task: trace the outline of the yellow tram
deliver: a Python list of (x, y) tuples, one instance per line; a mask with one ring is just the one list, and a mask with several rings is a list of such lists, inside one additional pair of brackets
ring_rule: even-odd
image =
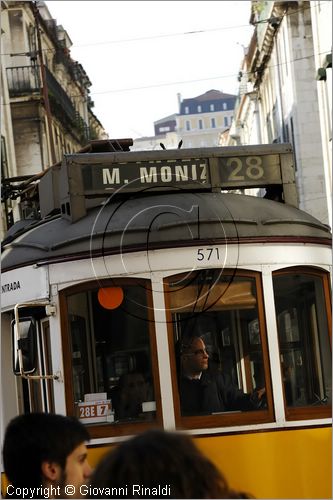
[[(198, 149), (129, 152), (128, 141), (93, 143), (88, 152), (66, 155), (61, 165), (52, 166), (39, 181), (40, 217), (12, 227), (4, 241), (2, 259), (2, 397), (6, 402), (2, 409), (2, 427), (15, 415), (26, 411), (43, 411), (77, 415), (89, 428), (91, 439), (89, 454), (94, 465), (106, 450), (127, 437), (154, 426), (184, 430), (194, 436), (200, 448), (219, 466), (235, 489), (251, 492), (257, 498), (332, 498), (331, 407), (331, 319), (330, 294), (331, 234), (329, 228), (298, 208), (291, 146), (284, 144)], [(179, 346), (190, 333), (202, 337), (209, 352), (209, 369), (218, 373), (227, 371), (234, 385), (246, 393), (265, 387), (264, 402), (253, 411), (183, 412), (179, 392)], [(244, 190), (258, 188), (265, 197), (245, 195)], [(120, 405), (119, 393), (126, 387), (128, 403)]]

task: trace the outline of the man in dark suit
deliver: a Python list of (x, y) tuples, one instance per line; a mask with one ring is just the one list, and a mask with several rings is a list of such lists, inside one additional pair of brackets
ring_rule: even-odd
[(241, 411), (254, 410), (259, 408), (263, 394), (265, 393), (265, 388), (258, 390), (251, 394), (247, 394), (231, 383), (231, 377), (227, 374), (218, 373), (214, 374), (209, 373), (208, 368), (209, 358), (204, 341), (199, 336), (194, 336), (182, 345), (181, 354), (180, 402), (182, 415), (200, 415), (228, 411)]

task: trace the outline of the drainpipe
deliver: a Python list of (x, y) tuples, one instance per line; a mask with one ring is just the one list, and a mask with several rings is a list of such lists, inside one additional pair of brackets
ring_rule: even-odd
[(283, 142), (287, 142), (285, 141), (290, 139), (286, 137), (286, 128), (284, 118), (284, 104), (283, 100), (282, 83), (281, 71), (280, 64), (282, 64), (282, 60), (281, 60), (278, 42), (277, 38), (276, 40), (276, 45), (277, 61), (278, 83), (279, 90), (280, 108), (281, 116), (282, 132), (282, 136)]
[[(41, 42), (39, 22), (38, 15), (39, 17), (39, 12), (35, 2), (32, 2), (31, 5), (35, 21), (36, 29), (37, 33), (38, 53), (40, 65), (42, 85), (42, 91), (47, 121), (48, 127), (50, 147), (51, 159), (51, 164), (55, 164), (56, 162), (55, 150), (54, 145), (52, 124), (51, 113), (48, 95), (48, 88), (46, 79), (46, 75), (44, 62)], [(42, 166), (42, 170), (44, 170), (43, 165)]]
[[(261, 144), (262, 144), (262, 135), (260, 118), (259, 103), (259, 96), (258, 94), (257, 97), (254, 102), (255, 107), (254, 112), (256, 119), (257, 131), (258, 139), (258, 143)], [(259, 90), (258, 89), (258, 93), (259, 95)]]

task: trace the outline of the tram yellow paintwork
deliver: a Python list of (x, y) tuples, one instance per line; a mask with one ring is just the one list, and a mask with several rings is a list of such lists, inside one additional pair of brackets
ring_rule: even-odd
[(332, 439), (331, 428), (315, 428), (293, 429), (281, 431), (251, 433), (226, 436), (198, 438), (197, 442), (199, 446), (224, 472), (232, 487), (250, 492), (258, 498), (332, 498)]
[[(195, 438), (197, 445), (217, 466), (225, 475), (233, 488), (251, 493), (257, 498), (302, 499), (332, 499), (332, 431), (330, 427), (308, 427), (310, 428), (267, 431)], [(88, 451), (89, 461), (92, 466), (96, 466), (105, 453), (115, 446), (109, 446), (89, 447)], [(2, 481), (2, 492), (5, 493), (8, 482), (3, 474)]]
[[(249, 492), (257, 498), (267, 498), (294, 499), (298, 498), (311, 499), (318, 498), (327, 499), (332, 498), (332, 432), (330, 427), (309, 427), (300, 429), (277, 430), (204, 437), (194, 437), (198, 446), (217, 466), (224, 474), (234, 489)], [(111, 447), (90, 447), (89, 452), (89, 460), (92, 466), (96, 465), (103, 456)]]

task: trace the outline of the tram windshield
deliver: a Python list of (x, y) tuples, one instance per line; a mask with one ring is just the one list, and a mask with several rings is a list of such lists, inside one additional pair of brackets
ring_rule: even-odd
[(331, 405), (332, 377), (331, 354), (326, 309), (323, 277), (303, 272), (296, 272), (291, 270), (280, 274), (276, 274), (273, 278), (280, 352), (281, 369), (283, 381), (286, 406), (290, 408), (309, 406), (326, 406)]
[[(69, 334), (72, 354), (73, 396), (78, 415), (84, 423), (115, 422), (150, 420), (154, 418), (156, 410), (151, 362), (150, 331), (154, 322), (148, 320), (147, 291), (143, 285), (122, 285), (96, 288), (69, 295), (67, 299)], [(109, 407), (111, 411), (105, 411)]]
[(177, 368), (181, 415), (186, 416), (215, 414), (229, 412), (239, 412), (263, 409), (267, 407), (266, 394), (265, 356), (266, 344), (263, 334), (263, 321), (259, 315), (257, 293), (258, 282), (254, 276), (229, 275), (219, 269), (211, 269), (193, 273), (189, 276), (179, 275), (169, 280), (168, 299), (172, 320), (176, 348)]

